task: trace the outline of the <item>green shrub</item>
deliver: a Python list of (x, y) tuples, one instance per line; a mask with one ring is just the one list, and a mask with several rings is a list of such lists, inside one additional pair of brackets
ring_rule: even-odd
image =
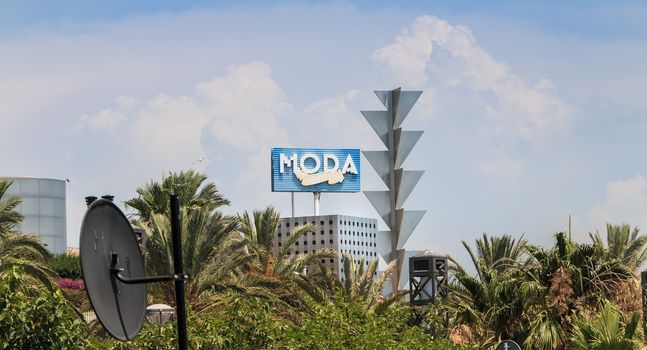
[[(189, 348), (194, 349), (332, 349), (393, 349), (468, 350), (473, 348), (457, 346), (444, 339), (433, 339), (420, 328), (407, 325), (410, 315), (408, 309), (404, 307), (391, 309), (380, 315), (366, 312), (362, 305), (355, 303), (345, 303), (334, 305), (316, 305), (311, 312), (302, 311), (298, 324), (278, 316), (273, 300), (250, 297), (235, 297), (218, 309), (198, 313), (189, 312), (188, 322)], [(131, 342), (119, 342), (115, 340), (95, 339), (93, 343), (97, 349), (175, 349), (177, 339), (176, 324), (173, 320), (161, 326), (157, 326), (147, 323), (140, 334)]]
[(80, 263), (80, 257), (76, 256), (70, 255), (64, 253), (53, 256), (53, 257), (47, 261), (47, 266), (56, 273), (62, 278), (67, 278), (75, 280), (78, 280), (82, 278), (82, 275)]
[(15, 268), (0, 275), (0, 349), (79, 349), (84, 348), (85, 342), (83, 334), (87, 328), (85, 324), (72, 309), (67, 302), (60, 290), (51, 291), (47, 289), (29, 289), (23, 281), (23, 271), (19, 268)]
[(279, 347), (294, 349), (408, 349), (438, 349), (449, 350), (462, 348), (443, 340), (435, 340), (421, 328), (409, 326), (410, 314), (407, 307), (392, 307), (382, 314), (369, 313), (358, 303), (347, 303), (339, 301), (334, 305), (314, 306), (314, 312), (305, 314), (303, 324), (299, 326), (294, 326), (287, 330), (284, 335)]

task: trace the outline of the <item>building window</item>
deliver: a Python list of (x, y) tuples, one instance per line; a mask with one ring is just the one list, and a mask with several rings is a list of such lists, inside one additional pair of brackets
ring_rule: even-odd
[(303, 245), (307, 245), (308, 244), (306, 239), (303, 243), (305, 244)]
[(287, 232), (286, 235), (286, 237), (289, 237), (290, 236), (290, 232)]
[(278, 237), (281, 237), (282, 233), (281, 235), (281, 232), (278, 232)]
[(325, 259), (323, 259), (322, 258), (321, 263), (325, 263)]
[(324, 225), (324, 221), (322, 219), (320, 222), (320, 225)]
[(333, 243), (333, 239), (330, 239), (329, 242), (331, 245)]
[(281, 247), (282, 245), (282, 243), (280, 242), (278, 242), (278, 246)]
[(322, 230), (321, 229), (320, 234), (324, 234), (324, 231)]
[(332, 220), (329, 220), (329, 224), (332, 225)]
[(329, 260), (331, 264), (332, 263), (335, 261), (332, 259)]
[(325, 241), (323, 240), (321, 240), (321, 244), (325, 244)]
[(296, 241), (295, 246), (299, 246), (299, 242), (297, 242)]
[(288, 221), (286, 224), (286, 227), (290, 227), (290, 223)]
[(295, 251), (294, 254), (297, 255), (299, 254), (299, 251)]
[(316, 245), (316, 240), (313, 240), (312, 243), (314, 245)]
[[(332, 234), (333, 232), (333, 230), (329, 230), (329, 234)], [(323, 231), (322, 232), (323, 234)]]

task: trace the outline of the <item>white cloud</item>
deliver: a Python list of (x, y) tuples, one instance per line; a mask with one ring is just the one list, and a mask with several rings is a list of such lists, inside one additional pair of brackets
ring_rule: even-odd
[(284, 93), (271, 75), (271, 68), (265, 62), (252, 62), (246, 65), (228, 66), (226, 76), (197, 84), (196, 93), (198, 100), (211, 122), (210, 131), (221, 141), (239, 150), (250, 151), (256, 151), (272, 144), (285, 144), (288, 138), (285, 130), (280, 125), (278, 118), (279, 114), (291, 112), (292, 107), (284, 101)]
[(97, 131), (104, 130), (109, 132), (113, 130), (121, 123), (126, 120), (126, 116), (118, 111), (116, 111), (111, 108), (106, 108), (96, 113), (83, 115), (69, 130), (72, 133), (77, 133), (83, 131), (86, 127), (93, 131)]
[[(489, 128), (495, 135), (510, 134), (528, 141), (561, 129), (572, 115), (571, 107), (553, 94), (554, 85), (547, 79), (541, 79), (533, 86), (514, 73), (505, 65), (496, 61), (492, 56), (478, 45), (468, 27), (453, 25), (434, 16), (420, 16), (409, 26), (403, 29), (394, 42), (375, 51), (373, 57), (385, 73), (393, 79), (405, 82), (414, 87), (425, 88), (429, 81), (428, 74), (433, 71), (444, 76), (444, 84), (447, 89), (465, 87), (473, 92), (487, 96), (493, 94), (495, 99), (487, 99), (483, 108), (491, 124)], [(433, 69), (432, 58), (436, 49), (441, 49), (449, 54), (449, 62), (439, 61), (437, 69)]]
[(647, 182), (643, 176), (639, 175), (636, 177), (624, 180), (611, 181), (607, 184), (606, 197), (604, 202), (589, 209), (586, 215), (586, 219), (582, 228), (587, 232), (593, 232), (597, 229), (601, 232), (605, 232), (604, 228), (607, 223), (618, 224), (627, 223), (647, 230)]
[[(113, 136), (113, 142), (128, 145), (129, 155), (137, 161), (159, 170), (183, 169), (194, 165), (196, 159), (205, 157), (206, 152), (203, 146), (203, 137), (213, 137), (223, 144), (245, 153), (250, 157), (248, 168), (241, 171), (241, 179), (267, 177), (259, 169), (265, 169), (267, 149), (274, 145), (286, 145), (288, 141), (287, 133), (278, 120), (280, 114), (290, 112), (293, 108), (284, 101), (284, 93), (272, 77), (270, 66), (263, 62), (253, 62), (246, 64), (229, 66), (223, 76), (196, 84), (193, 96), (172, 96), (161, 94), (154, 98), (145, 100), (130, 96), (120, 96), (116, 98), (115, 105), (81, 117), (71, 128), (77, 133), (85, 129), (97, 133), (109, 130)], [(211, 154), (211, 158), (218, 158), (218, 154)]]

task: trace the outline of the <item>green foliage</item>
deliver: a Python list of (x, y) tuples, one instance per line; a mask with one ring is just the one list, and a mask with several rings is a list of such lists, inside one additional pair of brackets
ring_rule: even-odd
[(401, 291), (394, 293), (387, 297), (382, 297), (382, 291), (387, 280), (392, 274), (395, 264), (394, 260), (377, 276), (378, 260), (373, 258), (370, 262), (363, 256), (357, 261), (352, 254), (343, 253), (342, 257), (343, 271), (342, 282), (336, 273), (320, 264), (318, 271), (305, 275), (300, 275), (294, 280), (302, 291), (314, 300), (320, 303), (334, 303), (338, 300), (343, 300), (347, 302), (354, 301), (360, 303), (367, 311), (381, 313), (389, 307), (398, 303), (406, 293)]
[[(272, 348), (282, 335), (288, 321), (279, 318), (276, 314), (271, 301), (259, 298), (243, 298), (235, 297), (228, 302), (226, 307), (215, 309), (204, 310), (198, 313), (189, 310), (187, 323), (190, 349), (263, 349)], [(121, 342), (114, 340), (107, 340), (95, 339), (94, 344), (97, 348), (110, 349), (129, 349), (133, 348), (154, 350), (161, 349), (175, 349), (177, 345), (176, 323), (170, 321), (160, 327), (147, 322), (142, 331), (132, 342)]]
[(14, 267), (11, 272), (0, 276), (0, 348), (23, 349), (81, 349), (85, 343), (83, 332), (86, 328), (85, 323), (81, 320), (68, 304), (60, 290), (51, 291), (47, 289), (25, 289), (22, 268)]
[[(304, 311), (296, 322), (276, 314), (275, 304), (279, 301), (260, 298), (246, 298), (233, 296), (224, 307), (188, 313), (189, 349), (295, 349), (399, 349), (468, 350), (474, 348), (457, 346), (444, 339), (433, 339), (420, 328), (408, 326), (410, 314), (408, 309), (403, 307), (390, 309), (382, 315), (367, 312), (359, 303), (340, 303), (333, 305), (315, 305), (310, 311)], [(107, 349), (176, 349), (176, 331), (174, 322), (169, 322), (160, 327), (147, 323), (138, 337), (130, 342), (120, 342), (113, 340), (95, 339), (93, 344), (96, 348)]]
[(647, 349), (647, 346), (641, 343), (639, 335), (639, 321), (640, 317), (638, 313), (634, 313), (631, 317), (627, 318), (615, 307), (611, 304), (605, 303), (599, 314), (589, 320), (582, 318), (576, 318), (572, 332), (572, 346), (574, 350), (640, 350)]
[(44, 262), (51, 256), (42, 241), (37, 236), (30, 234), (23, 234), (15, 232), (5, 231), (7, 232), (0, 232), (0, 275), (5, 271), (9, 271), (16, 267), (22, 269), (27, 276), (33, 281), (37, 281), (48, 288), (52, 287), (51, 279), (55, 274), (45, 266)]
[(467, 349), (452, 344), (445, 340), (433, 340), (422, 328), (409, 326), (410, 314), (409, 308), (401, 307), (388, 308), (383, 314), (367, 312), (361, 303), (340, 301), (336, 304), (324, 305), (315, 305), (312, 312), (305, 314), (302, 324), (292, 326), (286, 330), (285, 334), (277, 348), (298, 349), (423, 349)]
[(2, 179), (0, 179), (0, 233), (11, 231), (14, 231), (23, 220), (23, 215), (14, 209), (22, 202), (21, 197), (7, 197), (4, 195), (13, 182)]
[(59, 277), (64, 278), (74, 279), (75, 280), (82, 279), (82, 275), (79, 256), (69, 255), (65, 253), (61, 254), (58, 254), (49, 259), (46, 264), (50, 269), (56, 273)]

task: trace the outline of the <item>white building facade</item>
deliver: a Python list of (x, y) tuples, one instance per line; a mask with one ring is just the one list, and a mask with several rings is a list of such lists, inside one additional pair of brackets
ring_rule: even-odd
[(284, 243), (290, 236), (294, 230), (307, 224), (312, 224), (316, 226), (316, 231), (302, 236), (290, 249), (290, 254), (304, 254), (326, 248), (336, 251), (338, 257), (333, 259), (324, 259), (320, 262), (328, 268), (337, 272), (338, 276), (343, 277), (343, 267), (341, 259), (343, 253), (352, 254), (358, 264), (362, 256), (366, 257), (366, 265), (370, 260), (378, 259), (377, 240), (377, 219), (340, 215), (326, 215), (324, 216), (307, 216), (281, 219), (279, 225), (273, 245), (273, 250), (275, 254), (282, 248)]
[(36, 234), (46, 244), (49, 251), (56, 254), (64, 253), (67, 247), (66, 232), (66, 182), (62, 180), (42, 178), (8, 177), (1, 178), (13, 182), (5, 194), (6, 197), (16, 196), (21, 198), (22, 202), (16, 209), (25, 217), (19, 229), (20, 232)]

